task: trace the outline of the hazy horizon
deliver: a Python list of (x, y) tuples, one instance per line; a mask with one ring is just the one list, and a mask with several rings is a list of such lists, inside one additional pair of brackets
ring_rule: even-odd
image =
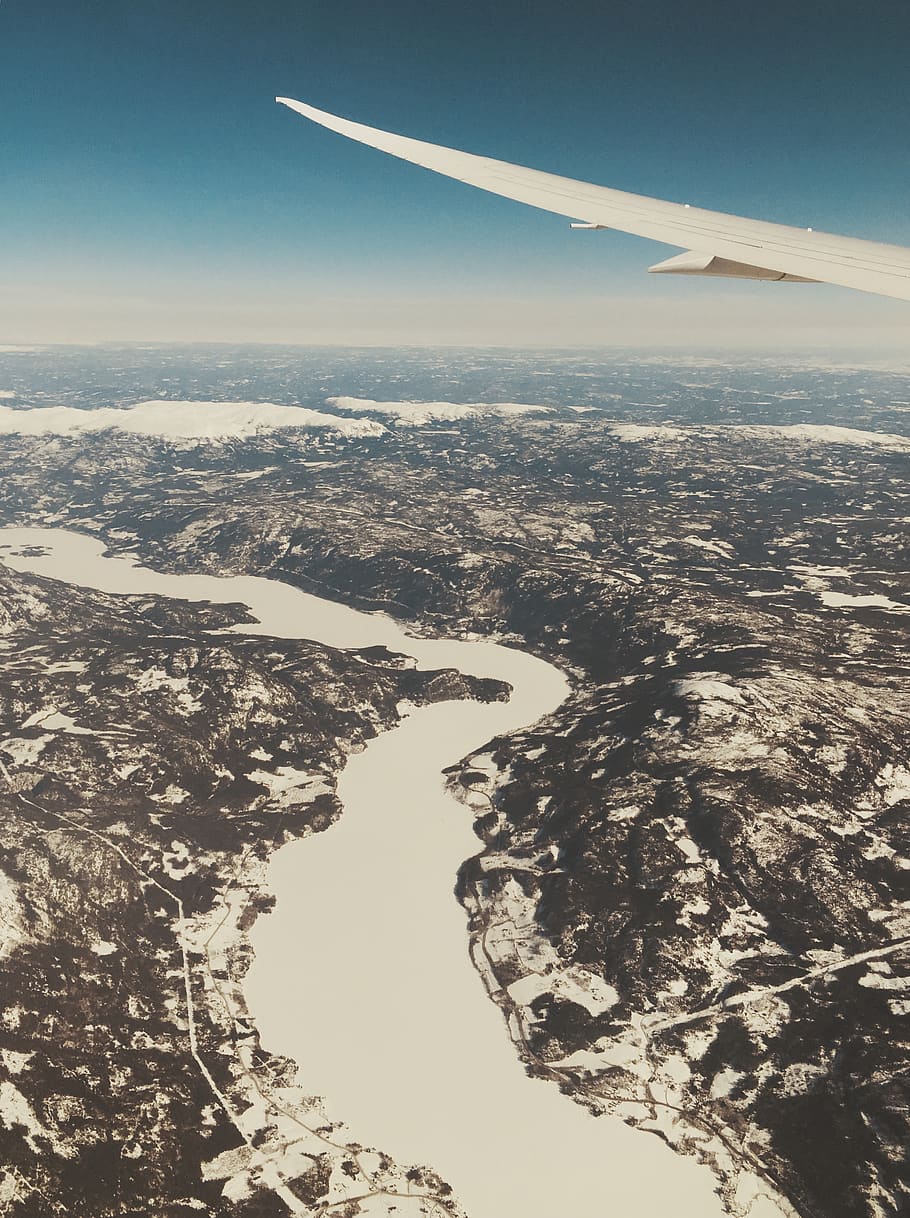
[(140, 8), (99, 0), (88, 6), (10, 2), (0, 7), (0, 79), (6, 117), (0, 224), (7, 240), (0, 280), (0, 342), (27, 343), (252, 341), (368, 345), (657, 345), (900, 348), (910, 333), (908, 304), (824, 286), (690, 280), (646, 274), (671, 248), (613, 232), (572, 232), (565, 220), (448, 181), (317, 128), (273, 101), (282, 93), (387, 129), (602, 184), (757, 218), (910, 246), (910, 168), (903, 134), (910, 124), (903, 52), (910, 26), (907, 4), (881, 0), (873, 17), (850, 4), (772, 0), (759, 12), (711, 1), (684, 12), (667, 0), (621, 0), (570, 21), (550, 4), (479, 3), (439, 8), (398, 0), (379, 11), (362, 0), (315, 6), (280, 0), (220, 6), (217, 26), (202, 5), (171, 0)]

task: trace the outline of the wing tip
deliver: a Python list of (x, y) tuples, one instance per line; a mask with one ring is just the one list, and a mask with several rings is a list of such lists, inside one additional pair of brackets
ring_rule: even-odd
[(278, 96), (274, 99), (278, 104), (282, 104), (294, 112), (318, 124), (334, 130), (340, 130), (336, 125), (345, 122), (340, 117), (290, 97)]

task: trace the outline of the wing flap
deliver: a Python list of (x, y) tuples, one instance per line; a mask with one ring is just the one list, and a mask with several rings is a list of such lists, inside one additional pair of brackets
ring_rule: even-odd
[(708, 276), (778, 282), (782, 281), (808, 283), (819, 281), (734, 261), (709, 254), (701, 254), (690, 250), (648, 267), (650, 273)]
[(710, 250), (715, 260), (771, 273), (771, 277), (825, 282), (910, 301), (910, 249), (729, 215), (591, 184), (397, 135), (335, 116), (290, 98), (276, 98), (278, 102), (332, 131), (433, 171), (502, 196), (576, 220), (629, 233), (688, 250)]

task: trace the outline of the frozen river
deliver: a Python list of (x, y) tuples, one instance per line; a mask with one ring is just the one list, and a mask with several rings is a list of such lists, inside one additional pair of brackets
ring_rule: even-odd
[(268, 875), (277, 908), (257, 922), (252, 936), (256, 959), (246, 983), (247, 1000), (265, 1048), (296, 1060), (303, 1089), (326, 1097), (329, 1113), (345, 1122), (351, 1139), (382, 1149), (402, 1163), (427, 1163), (449, 1182), (471, 1218), (719, 1218), (725, 1214), (709, 1170), (674, 1154), (658, 1137), (634, 1130), (615, 1117), (594, 1118), (548, 1083), (526, 1076), (500, 1015), (469, 960), (465, 916), (453, 893), (460, 863), (480, 849), (467, 811), (444, 792), (441, 771), (497, 735), (529, 725), (556, 709), (569, 691), (565, 677), (555, 667), (513, 648), (486, 642), (418, 639), (386, 615), (362, 613), (265, 578), (161, 574), (123, 558), (106, 558), (101, 541), (55, 528), (0, 529), (0, 560), (10, 566), (111, 593), (159, 595), (184, 600), (247, 604), (259, 623), (233, 628), (241, 633), (307, 639), (344, 649), (379, 645), (414, 657), (420, 669), (449, 668), (509, 682), (513, 691), (508, 703), (447, 702), (413, 709), (399, 727), (380, 735), (350, 759), (339, 781), (343, 817), (324, 833), (289, 844), (274, 854)]

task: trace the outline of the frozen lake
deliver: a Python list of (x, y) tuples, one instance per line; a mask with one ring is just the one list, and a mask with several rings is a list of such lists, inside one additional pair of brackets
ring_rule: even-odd
[(265, 578), (160, 574), (125, 558), (106, 558), (101, 541), (57, 528), (0, 529), (0, 561), (14, 568), (117, 594), (153, 594), (189, 601), (245, 603), (259, 621), (237, 632), (306, 639), (345, 649), (379, 645), (414, 657), (421, 670), (448, 667), (509, 682), (514, 692), (507, 703), (448, 702), (413, 709), (398, 728), (382, 734), (349, 761), (338, 783), (344, 814), (328, 831), (286, 846), (273, 855), (268, 880), (278, 905), (253, 928), (254, 961), (245, 992), (265, 1048), (296, 1060), (303, 1089), (326, 1097), (329, 1113), (345, 1122), (350, 1139), (382, 1149), (402, 1163), (427, 1163), (451, 1184), (471, 1218), (715, 1218), (725, 1215), (709, 1170), (675, 1154), (655, 1136), (634, 1130), (615, 1117), (594, 1118), (548, 1083), (526, 1076), (498, 1011), (469, 960), (465, 916), (453, 893), (458, 866), (481, 847), (465, 809), (445, 794), (441, 771), (498, 734), (528, 726), (557, 708), (569, 690), (564, 674), (534, 656), (494, 643), (416, 639), (386, 615), (362, 613)]

